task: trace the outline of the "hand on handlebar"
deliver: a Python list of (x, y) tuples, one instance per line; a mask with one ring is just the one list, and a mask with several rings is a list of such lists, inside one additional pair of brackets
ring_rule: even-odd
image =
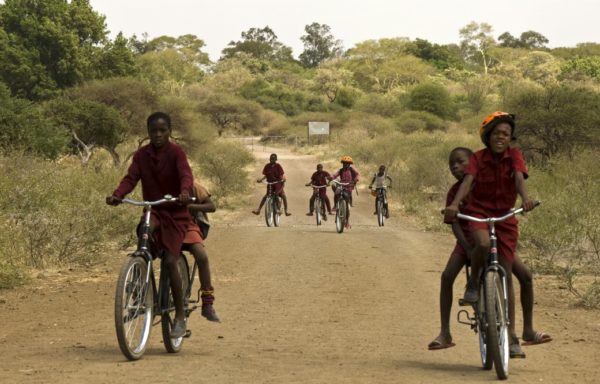
[(109, 196), (107, 197), (106, 198), (106, 204), (114, 206), (116, 206), (122, 203), (122, 199), (119, 198), (115, 196)]
[(183, 191), (179, 196), (179, 202), (182, 204), (186, 204), (192, 201), (191, 197), (187, 191)]
[(449, 205), (451, 206), (446, 207), (443, 212), (444, 214), (444, 221), (447, 222), (454, 222), (456, 219), (458, 212), (458, 207), (454, 205)]
[(539, 206), (539, 201), (531, 200), (527, 199), (522, 202), (522, 206), (525, 212), (526, 212), (533, 210), (538, 204)]

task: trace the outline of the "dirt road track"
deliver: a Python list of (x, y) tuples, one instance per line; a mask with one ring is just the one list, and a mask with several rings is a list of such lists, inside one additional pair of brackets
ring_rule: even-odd
[[(281, 228), (267, 228), (262, 217), (249, 214), (265, 189), (257, 184), (252, 203), (228, 222), (215, 223), (208, 241), (208, 250), (212, 263), (217, 300), (215, 304), (223, 323), (211, 324), (195, 313), (189, 324), (193, 334), (179, 354), (167, 354), (162, 346), (159, 327), (153, 329), (149, 350), (141, 361), (127, 362), (118, 350), (113, 323), (113, 297), (116, 278), (123, 254), (111, 255), (107, 263), (86, 271), (80, 270), (46, 273), (29, 286), (10, 291), (0, 291), (0, 383), (160, 383), (173, 382), (212, 383), (478, 383), (495, 381), (495, 373), (480, 369), (476, 336), (465, 326), (452, 324), (456, 348), (434, 352), (427, 351), (426, 345), (438, 332), (438, 303), (439, 276), (454, 242), (449, 235), (423, 233), (401, 217), (393, 217), (384, 228), (377, 228), (370, 195), (363, 193), (355, 198), (351, 230), (337, 235), (332, 219), (319, 228), (305, 214), (310, 190), (304, 186), (313, 170), (317, 159), (280, 152), (279, 158), (289, 178), (286, 188), (293, 216), (283, 218)], [(567, 307), (562, 292), (551, 279), (536, 279), (536, 326), (556, 337), (551, 344), (526, 348), (527, 359), (511, 361), (510, 383), (600, 383), (600, 313)], [(258, 152), (258, 170), (266, 160), (268, 153)], [(463, 279), (455, 287), (455, 296), (461, 294)]]

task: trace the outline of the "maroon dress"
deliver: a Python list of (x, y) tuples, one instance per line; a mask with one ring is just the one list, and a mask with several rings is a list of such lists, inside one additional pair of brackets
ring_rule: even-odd
[[(167, 194), (178, 196), (185, 190), (191, 197), (193, 182), (193, 175), (185, 154), (179, 145), (168, 142), (162, 148), (156, 148), (151, 144), (142, 147), (135, 154), (127, 174), (113, 193), (116, 197), (122, 198), (133, 190), (141, 179), (143, 199), (147, 201), (159, 200)], [(155, 238), (161, 248), (176, 256), (180, 253), (186, 231), (187, 225), (191, 219), (187, 207), (179, 204), (166, 204), (152, 208), (152, 222), (155, 229)]]

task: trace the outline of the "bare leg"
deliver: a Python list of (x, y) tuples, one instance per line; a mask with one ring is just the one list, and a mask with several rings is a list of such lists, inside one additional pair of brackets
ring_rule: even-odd
[(261, 200), (261, 201), (257, 210), (252, 211), (254, 214), (259, 215), (262, 208), (266, 200), (267, 196), (266, 194)]
[(532, 339), (535, 335), (535, 331), (533, 325), (533, 311), (534, 297), (532, 276), (531, 272), (518, 256), (516, 256), (513, 265), (513, 272), (520, 284), (520, 296), (523, 314), (523, 339)]
[(173, 298), (176, 310), (176, 320), (184, 320), (185, 318), (183, 299), (182, 280), (179, 271), (177, 267), (177, 257), (165, 252), (165, 265), (167, 266)]
[(479, 292), (478, 291), (480, 276), (480, 272), (485, 262), (485, 258), (488, 252), (490, 245), (490, 240), (488, 232), (485, 230), (477, 230), (472, 232), (472, 236), (475, 244), (471, 257), (471, 274), (470, 279), (467, 285), (467, 290), (463, 299), (466, 302), (473, 303), (477, 301)]
[(284, 209), (286, 216), (292, 215), (288, 212), (288, 207), (287, 198), (284, 192), (281, 192), (280, 195), (283, 201), (284, 207)]

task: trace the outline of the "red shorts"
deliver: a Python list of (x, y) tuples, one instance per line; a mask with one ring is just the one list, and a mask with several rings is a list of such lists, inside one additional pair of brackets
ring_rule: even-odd
[[(503, 222), (497, 222), (495, 225), (497, 240), (498, 256), (510, 263), (514, 261), (519, 234), (518, 229), (518, 222), (515, 217)], [(487, 223), (469, 222), (469, 228), (471, 232), (478, 230), (490, 231)]]
[(200, 229), (196, 223), (192, 222), (191, 221), (188, 225), (186, 233), (183, 244), (186, 245), (199, 244), (203, 245), (203, 240), (200, 231)]

